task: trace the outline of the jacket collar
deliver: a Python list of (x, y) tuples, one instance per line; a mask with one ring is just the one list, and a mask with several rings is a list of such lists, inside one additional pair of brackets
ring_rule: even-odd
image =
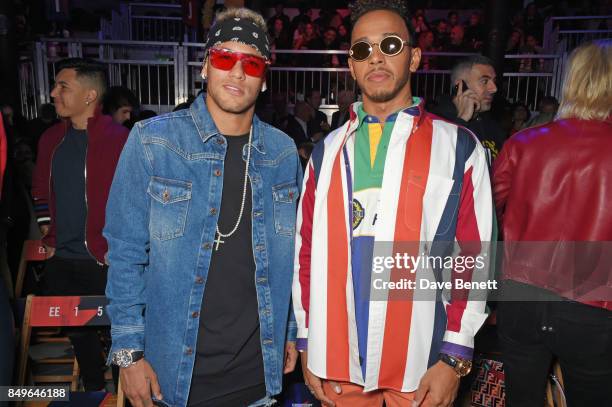
[[(101, 105), (98, 105), (94, 111), (94, 115), (87, 120), (87, 127), (86, 129), (89, 137), (93, 134), (98, 134), (95, 130), (96, 127), (105, 123), (112, 121), (112, 119), (110, 116), (103, 114)], [(69, 118), (62, 119), (62, 123), (63, 121), (65, 132), (70, 127), (72, 123)]]
[[(193, 102), (190, 107), (190, 112), (201, 139), (205, 143), (212, 137), (216, 135), (221, 135), (214, 122), (207, 108), (206, 103), (204, 98), (204, 94), (200, 94)], [(264, 136), (263, 138), (264, 131), (263, 124), (256, 115), (254, 115), (252, 124), (253, 128), (253, 135), (252, 144), (260, 153), (265, 154)]]
[[(413, 97), (414, 104), (395, 113), (388, 118), (387, 121), (392, 120), (402, 120), (406, 115), (415, 117), (416, 123), (419, 125), (425, 116), (424, 102), (423, 98)], [(355, 102), (349, 107), (350, 117), (348, 124), (347, 135), (353, 134), (360, 126), (366, 117), (372, 117), (365, 115), (360, 115), (359, 112), (362, 108), (362, 102)]]
[[(423, 106), (424, 104), (422, 99), (418, 97), (412, 97), (412, 104), (409, 106), (399, 110), (390, 115), (386, 118), (385, 122), (395, 122), (398, 117), (401, 113), (407, 114), (415, 117), (420, 118), (423, 112), (424, 108)], [(366, 121), (369, 123), (380, 123), (379, 119), (375, 116), (368, 115), (363, 109), (363, 103), (354, 103), (356, 115), (359, 121), (359, 127)]]

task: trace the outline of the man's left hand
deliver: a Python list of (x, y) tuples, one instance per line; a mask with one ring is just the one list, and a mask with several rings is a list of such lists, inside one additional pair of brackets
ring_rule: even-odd
[(460, 380), (453, 368), (440, 361), (426, 371), (420, 382), (413, 403), (413, 407), (451, 407), (457, 395)]
[(295, 368), (297, 360), (298, 354), (296, 347), (296, 342), (287, 342), (285, 347), (284, 368), (284, 374), (292, 372)]

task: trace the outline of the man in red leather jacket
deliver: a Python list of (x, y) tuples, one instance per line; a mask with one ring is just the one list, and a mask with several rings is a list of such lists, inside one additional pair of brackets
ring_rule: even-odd
[[(100, 103), (106, 88), (106, 81), (103, 66), (80, 58), (61, 61), (51, 94), (57, 112), (64, 120), (50, 128), (42, 135), (39, 143), (37, 163), (33, 175), (32, 191), (38, 223), (44, 236), (43, 242), (47, 249), (49, 258), (45, 268), (44, 295), (105, 295), (107, 267), (104, 263), (108, 245), (102, 234), (105, 221), (105, 208), (117, 161), (128, 135), (128, 129), (113, 122), (112, 118), (101, 114)], [(80, 367), (85, 389), (90, 392), (104, 388), (104, 362), (101, 345), (95, 330), (81, 328), (68, 331)]]
[(561, 105), (555, 122), (521, 131), (508, 140), (494, 164), (494, 197), (505, 243), (503, 300), (498, 307), (498, 332), (504, 360), (507, 405), (514, 407), (542, 406), (548, 373), (553, 358), (557, 358), (561, 366), (568, 406), (607, 406), (612, 398), (612, 198), (612, 102), (612, 41), (606, 40), (581, 46), (572, 53), (566, 75)]

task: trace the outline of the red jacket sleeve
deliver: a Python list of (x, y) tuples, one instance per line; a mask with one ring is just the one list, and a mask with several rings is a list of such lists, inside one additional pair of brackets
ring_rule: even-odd
[(44, 132), (39, 141), (37, 159), (32, 178), (32, 197), (34, 201), (34, 209), (39, 226), (45, 225), (50, 223), (49, 195), (50, 193), (50, 167), (51, 157), (53, 150), (53, 134), (57, 125)]

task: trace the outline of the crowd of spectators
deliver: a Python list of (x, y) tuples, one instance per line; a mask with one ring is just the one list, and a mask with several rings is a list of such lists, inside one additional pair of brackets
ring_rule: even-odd
[[(486, 48), (487, 34), (484, 23), (485, 2), (466, 1), (424, 0), (410, 2), (413, 9), (412, 25), (416, 42), (425, 53), (421, 70), (448, 69), (453, 62), (453, 58), (427, 55), (431, 53), (480, 53)], [(276, 1), (275, 10), (267, 21), (273, 50), (304, 50), (347, 51), (350, 45), (350, 16), (347, 7), (348, 1)], [(534, 55), (545, 53), (543, 49), (545, 18), (552, 15), (610, 15), (612, 6), (605, 0), (563, 1), (536, 0), (522, 7), (522, 1), (510, 1), (508, 23), (510, 32), (506, 48), (506, 54)], [(59, 12), (53, 12), (53, 7), (34, 7), (32, 0), (11, 0), (14, 6), (14, 22), (17, 38), (26, 41), (34, 39), (38, 36), (51, 37), (67, 37), (77, 30), (98, 30), (100, 25), (93, 20), (104, 15), (101, 10), (83, 14), (82, 10), (76, 6)], [(347, 58), (345, 54), (296, 54), (276, 52), (273, 56), (273, 63), (279, 66), (341, 67), (347, 67)], [(510, 60), (507, 67), (515, 72), (534, 72), (544, 67), (542, 60), (531, 58)], [(585, 21), (586, 27), (563, 26), (566, 28), (611, 29), (612, 21)], [(298, 9), (299, 13), (291, 19), (284, 8)], [(440, 14), (440, 10), (450, 10), (445, 16)], [(264, 2), (263, 6), (271, 6), (275, 2)]]
[[(427, 15), (431, 7), (445, 8), (444, 2), (429, 1), (424, 8), (415, 8), (412, 19), (412, 25), (416, 42), (425, 54), (422, 60), (422, 70), (448, 69), (453, 62), (452, 58), (430, 55), (426, 53), (482, 53), (488, 38), (484, 22), (483, 8), (475, 7), (475, 2), (471, 2), (471, 10), (451, 9), (445, 17), (429, 21)], [(267, 20), (273, 48), (277, 50), (347, 50), (350, 46), (350, 17), (347, 10), (322, 8), (315, 19), (313, 8), (301, 7), (298, 15), (290, 19), (284, 10), (284, 2), (276, 4), (274, 14)], [(552, 3), (544, 1), (528, 3), (524, 8), (512, 9), (508, 21), (510, 33), (505, 54), (537, 55), (545, 53), (543, 49), (545, 16), (568, 14), (568, 2)], [(273, 62), (281, 66), (302, 66), (341, 67), (346, 66), (347, 57), (342, 54), (320, 55), (306, 54), (274, 53)], [(517, 72), (534, 72), (543, 67), (543, 61), (535, 58), (525, 58), (511, 61), (507, 67)], [(609, 8), (604, 1), (587, 1), (572, 8), (572, 14), (586, 14), (590, 11), (594, 14), (609, 13)], [(459, 2), (453, 6), (469, 5)]]

